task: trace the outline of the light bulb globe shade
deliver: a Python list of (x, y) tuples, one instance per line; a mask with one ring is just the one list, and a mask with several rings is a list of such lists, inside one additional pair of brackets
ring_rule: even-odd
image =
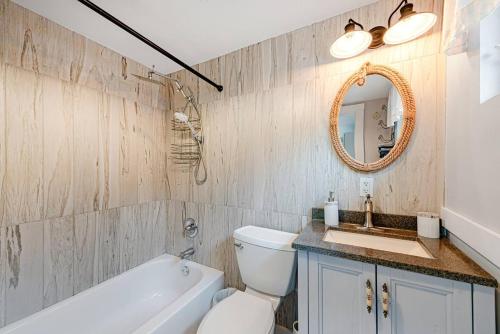
[(397, 23), (389, 28), (385, 33), (383, 39), (385, 44), (391, 45), (404, 43), (417, 38), (429, 31), (435, 24), (437, 20), (437, 16), (433, 13), (427, 12), (422, 13), (416, 13), (400, 19)]
[(353, 57), (360, 54), (368, 48), (372, 42), (372, 35), (365, 31), (361, 31), (351, 31), (346, 33), (340, 37), (334, 42), (330, 48), (330, 52), (333, 57), (342, 59), (347, 58)]

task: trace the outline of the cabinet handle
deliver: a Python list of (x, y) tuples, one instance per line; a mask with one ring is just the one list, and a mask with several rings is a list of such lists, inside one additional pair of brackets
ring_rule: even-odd
[(370, 313), (371, 313), (372, 310), (373, 294), (372, 284), (371, 284), (370, 280), (367, 280), (366, 283), (366, 300), (367, 312)]
[(388, 317), (389, 309), (389, 294), (388, 287), (386, 283), (384, 283), (382, 287), (382, 303), (384, 319)]

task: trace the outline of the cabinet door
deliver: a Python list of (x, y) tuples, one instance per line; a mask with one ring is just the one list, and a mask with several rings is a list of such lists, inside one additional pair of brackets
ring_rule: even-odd
[[(309, 334), (376, 334), (375, 269), (374, 265), (338, 258), (309, 253)], [(367, 292), (372, 290), (372, 305), (370, 310), (367, 309)], [(371, 288), (367, 290), (367, 282)]]
[(466, 283), (380, 266), (377, 269), (378, 334), (472, 334), (472, 308), (471, 285)]

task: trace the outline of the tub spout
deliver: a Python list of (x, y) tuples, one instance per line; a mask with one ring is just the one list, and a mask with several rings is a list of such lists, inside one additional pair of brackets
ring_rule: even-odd
[(195, 252), (194, 248), (192, 247), (189, 248), (183, 251), (179, 254), (179, 257), (183, 260), (187, 259), (193, 256)]

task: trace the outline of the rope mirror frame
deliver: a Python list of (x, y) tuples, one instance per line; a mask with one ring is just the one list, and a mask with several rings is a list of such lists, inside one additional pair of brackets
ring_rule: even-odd
[[(399, 72), (389, 67), (381, 65), (374, 65), (366, 62), (361, 69), (348, 78), (338, 92), (333, 103), (330, 114), (330, 135), (333, 147), (339, 156), (350, 168), (360, 172), (372, 172), (380, 170), (391, 164), (400, 157), (408, 145), (415, 126), (416, 110), (414, 95), (408, 82)], [(339, 116), (342, 103), (349, 89), (355, 84), (361, 86), (365, 83), (367, 75), (373, 75), (378, 74), (390, 80), (400, 94), (403, 106), (403, 122), (401, 134), (397, 140), (395, 145), (389, 153), (383, 158), (371, 163), (360, 162), (349, 155), (342, 144), (339, 134)]]

